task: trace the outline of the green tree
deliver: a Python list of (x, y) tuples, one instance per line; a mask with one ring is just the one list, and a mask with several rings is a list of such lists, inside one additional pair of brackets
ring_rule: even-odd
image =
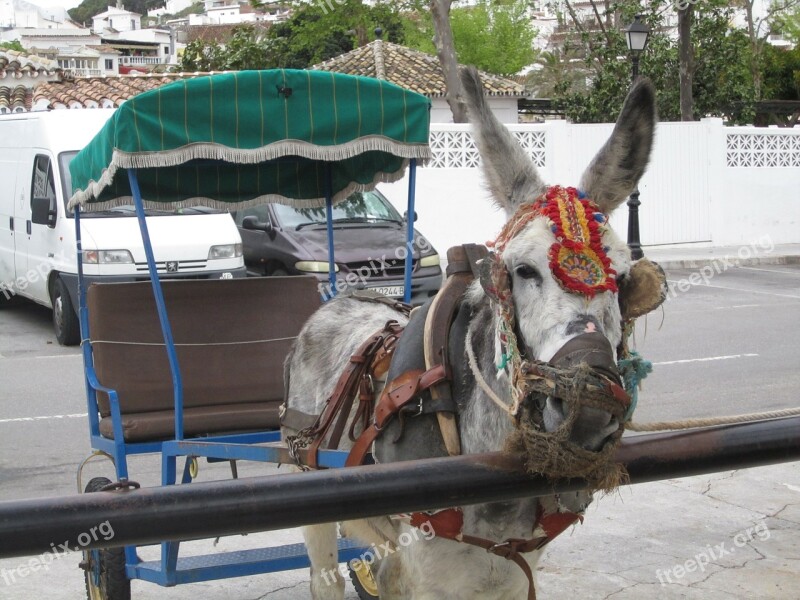
[(505, 76), (513, 75), (532, 63), (535, 58), (533, 42), (537, 32), (532, 26), (530, 18), (526, 15), (527, 7), (526, 2), (515, 0), (503, 3), (496, 1), (483, 0), (476, 5), (454, 9), (451, 13), (451, 21), (457, 55), (460, 63), (474, 65), (480, 69), (493, 73)]
[(765, 99), (774, 100), (800, 100), (800, 44), (791, 49), (779, 48), (772, 46), (765, 48), (764, 62), (763, 93)]
[(19, 39), (11, 41), (0, 42), (0, 48), (7, 50), (12, 50), (25, 53), (29, 51), (23, 47)]
[(267, 68), (270, 46), (264, 29), (255, 27), (251, 25), (242, 25), (234, 28), (231, 38), (223, 45), (214, 41), (195, 40), (188, 44), (184, 50), (179, 67), (181, 71), (239, 70), (262, 69)]
[(389, 41), (403, 44), (406, 28), (403, 19), (395, 5), (383, 2), (368, 5), (359, 0), (346, 0), (342, 3), (331, 1), (332, 8), (321, 0), (316, 4), (298, 4), (292, 17), (286, 22), (274, 25), (270, 30), (269, 41), (269, 64), (274, 67), (295, 68), (305, 68), (351, 50), (375, 39), (375, 29), (379, 27), (383, 30), (383, 38)]
[[(659, 113), (661, 120), (680, 120), (679, 65), (677, 42), (670, 37), (664, 26), (664, 2), (648, 1), (645, 12), (639, 2), (625, 0), (614, 4), (614, 15), (603, 14), (601, 21), (617, 25), (601, 29), (582, 26), (578, 34), (565, 40), (565, 50), (579, 53), (584, 58), (576, 69), (591, 82), (587, 90), (582, 90), (567, 80), (557, 85), (555, 98), (571, 119), (577, 122), (608, 122), (613, 120), (620, 109), (630, 84), (631, 68), (629, 60), (623, 59), (629, 55), (622, 31), (623, 25), (632, 22), (635, 12), (643, 11), (645, 21), (652, 30), (647, 48), (641, 57), (640, 72), (654, 81), (656, 89)], [(753, 79), (750, 75), (750, 50), (746, 32), (731, 28), (733, 7), (719, 0), (704, 0), (703, 10), (695, 10), (691, 34), (694, 58), (693, 85), (694, 117), (730, 115), (729, 107), (735, 102), (747, 102), (754, 98)], [(752, 114), (739, 113), (736, 120), (747, 120)]]

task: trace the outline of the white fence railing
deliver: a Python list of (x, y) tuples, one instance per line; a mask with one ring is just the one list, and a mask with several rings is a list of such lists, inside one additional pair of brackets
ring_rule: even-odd
[(121, 65), (154, 65), (168, 62), (166, 58), (163, 59), (159, 57), (141, 56), (122, 56), (118, 58)]
[[(689, 123), (659, 123), (650, 166), (639, 186), (641, 194), (640, 223), (642, 241), (644, 245), (689, 244), (738, 245), (768, 236), (775, 243), (800, 243), (800, 130), (745, 127), (725, 127), (718, 118)], [(418, 171), (417, 186), (418, 226), (440, 250), (467, 241), (482, 242), (495, 236), (505, 218), (490, 202), (480, 171), (480, 159), (468, 125), (433, 124), (430, 139), (433, 157), (428, 165)], [(548, 183), (579, 186), (581, 173), (611, 133), (613, 124), (579, 125), (553, 121), (542, 124), (509, 126)], [(408, 183), (400, 182), (381, 188), (398, 207), (404, 207)], [(613, 213), (611, 223), (623, 237), (627, 227), (627, 209), (624, 205)]]

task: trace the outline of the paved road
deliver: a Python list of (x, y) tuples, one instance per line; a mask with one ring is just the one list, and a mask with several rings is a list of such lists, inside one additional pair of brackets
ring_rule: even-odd
[[(800, 490), (800, 475), (796, 466), (786, 466), (637, 486), (597, 503), (585, 526), (550, 548), (539, 569), (543, 596), (559, 598), (567, 588), (587, 598), (688, 597), (706, 598), (739, 597), (796, 598), (800, 593), (796, 570), (800, 556), (796, 542), (777, 543), (781, 530), (798, 539), (800, 516), (793, 502)], [(642, 422), (786, 408), (798, 405), (800, 338), (800, 265), (732, 268), (699, 285), (690, 284), (693, 270), (673, 270), (668, 273), (674, 291), (663, 310), (638, 323), (635, 342), (640, 352), (655, 363), (655, 371), (646, 381), (635, 420)], [(88, 450), (79, 350), (59, 347), (52, 336), (48, 311), (23, 302), (0, 311), (0, 500), (68, 494), (76, 490), (75, 469)], [(769, 591), (754, 587), (747, 562), (736, 564), (736, 585), (723, 564), (718, 570), (726, 577), (706, 584), (687, 576), (671, 586), (660, 586), (654, 565), (669, 566), (695, 555), (696, 527), (706, 527), (703, 545), (724, 541), (706, 510), (710, 510), (730, 535), (756, 522), (757, 513), (771, 517), (772, 542), (758, 551), (794, 567), (768, 573)], [(134, 598), (215, 599), (302, 598), (307, 596), (307, 575), (302, 571), (164, 589), (135, 581)], [(10, 584), (0, 578), (0, 599), (81, 598), (82, 584), (76, 558), (66, 558), (45, 572), (33, 573)], [(646, 538), (640, 520), (651, 513), (660, 526), (665, 559), (645, 561), (637, 543)], [(222, 539), (222, 547), (254, 547), (254, 540), (265, 539), (271, 544), (297, 539), (297, 531)], [(158, 485), (158, 464), (151, 458), (136, 459), (131, 470), (144, 485)], [(224, 466), (202, 467), (201, 479), (226, 477)], [(740, 501), (741, 514), (731, 516), (729, 508), (742, 493), (742, 486), (757, 486)], [(265, 474), (270, 467), (253, 464), (244, 474)], [(0, 560), (0, 569), (14, 569), (21, 559)], [(194, 543), (205, 553), (212, 546), (210, 541)], [(708, 500), (711, 487), (721, 490), (714, 501)], [(89, 475), (109, 472), (98, 464)], [(636, 573), (625, 580), (625, 568)], [(759, 569), (772, 564), (760, 560)]]

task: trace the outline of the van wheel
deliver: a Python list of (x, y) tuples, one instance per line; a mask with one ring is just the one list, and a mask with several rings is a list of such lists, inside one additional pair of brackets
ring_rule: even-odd
[(288, 274), (286, 270), (280, 267), (273, 269), (269, 272), (270, 277), (271, 276), (288, 276)]
[(70, 297), (63, 280), (59, 277), (55, 281), (52, 293), (53, 319), (53, 323), (56, 337), (60, 345), (67, 346), (76, 345), (80, 340), (80, 325)]
[[(131, 600), (131, 586), (125, 572), (125, 556), (124, 547), (83, 551), (84, 561), (86, 591), (88, 600)], [(84, 489), (86, 493), (97, 492), (112, 482), (104, 477), (97, 477), (90, 480)]]

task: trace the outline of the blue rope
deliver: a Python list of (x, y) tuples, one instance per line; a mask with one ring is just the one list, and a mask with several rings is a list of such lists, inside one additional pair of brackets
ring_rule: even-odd
[(653, 368), (652, 362), (645, 360), (635, 351), (629, 351), (629, 357), (622, 359), (618, 362), (618, 368), (623, 381), (624, 388), (631, 398), (631, 403), (624, 417), (625, 422), (629, 421), (636, 407), (638, 400), (638, 388), (641, 381), (646, 378), (648, 374), (652, 372)]

